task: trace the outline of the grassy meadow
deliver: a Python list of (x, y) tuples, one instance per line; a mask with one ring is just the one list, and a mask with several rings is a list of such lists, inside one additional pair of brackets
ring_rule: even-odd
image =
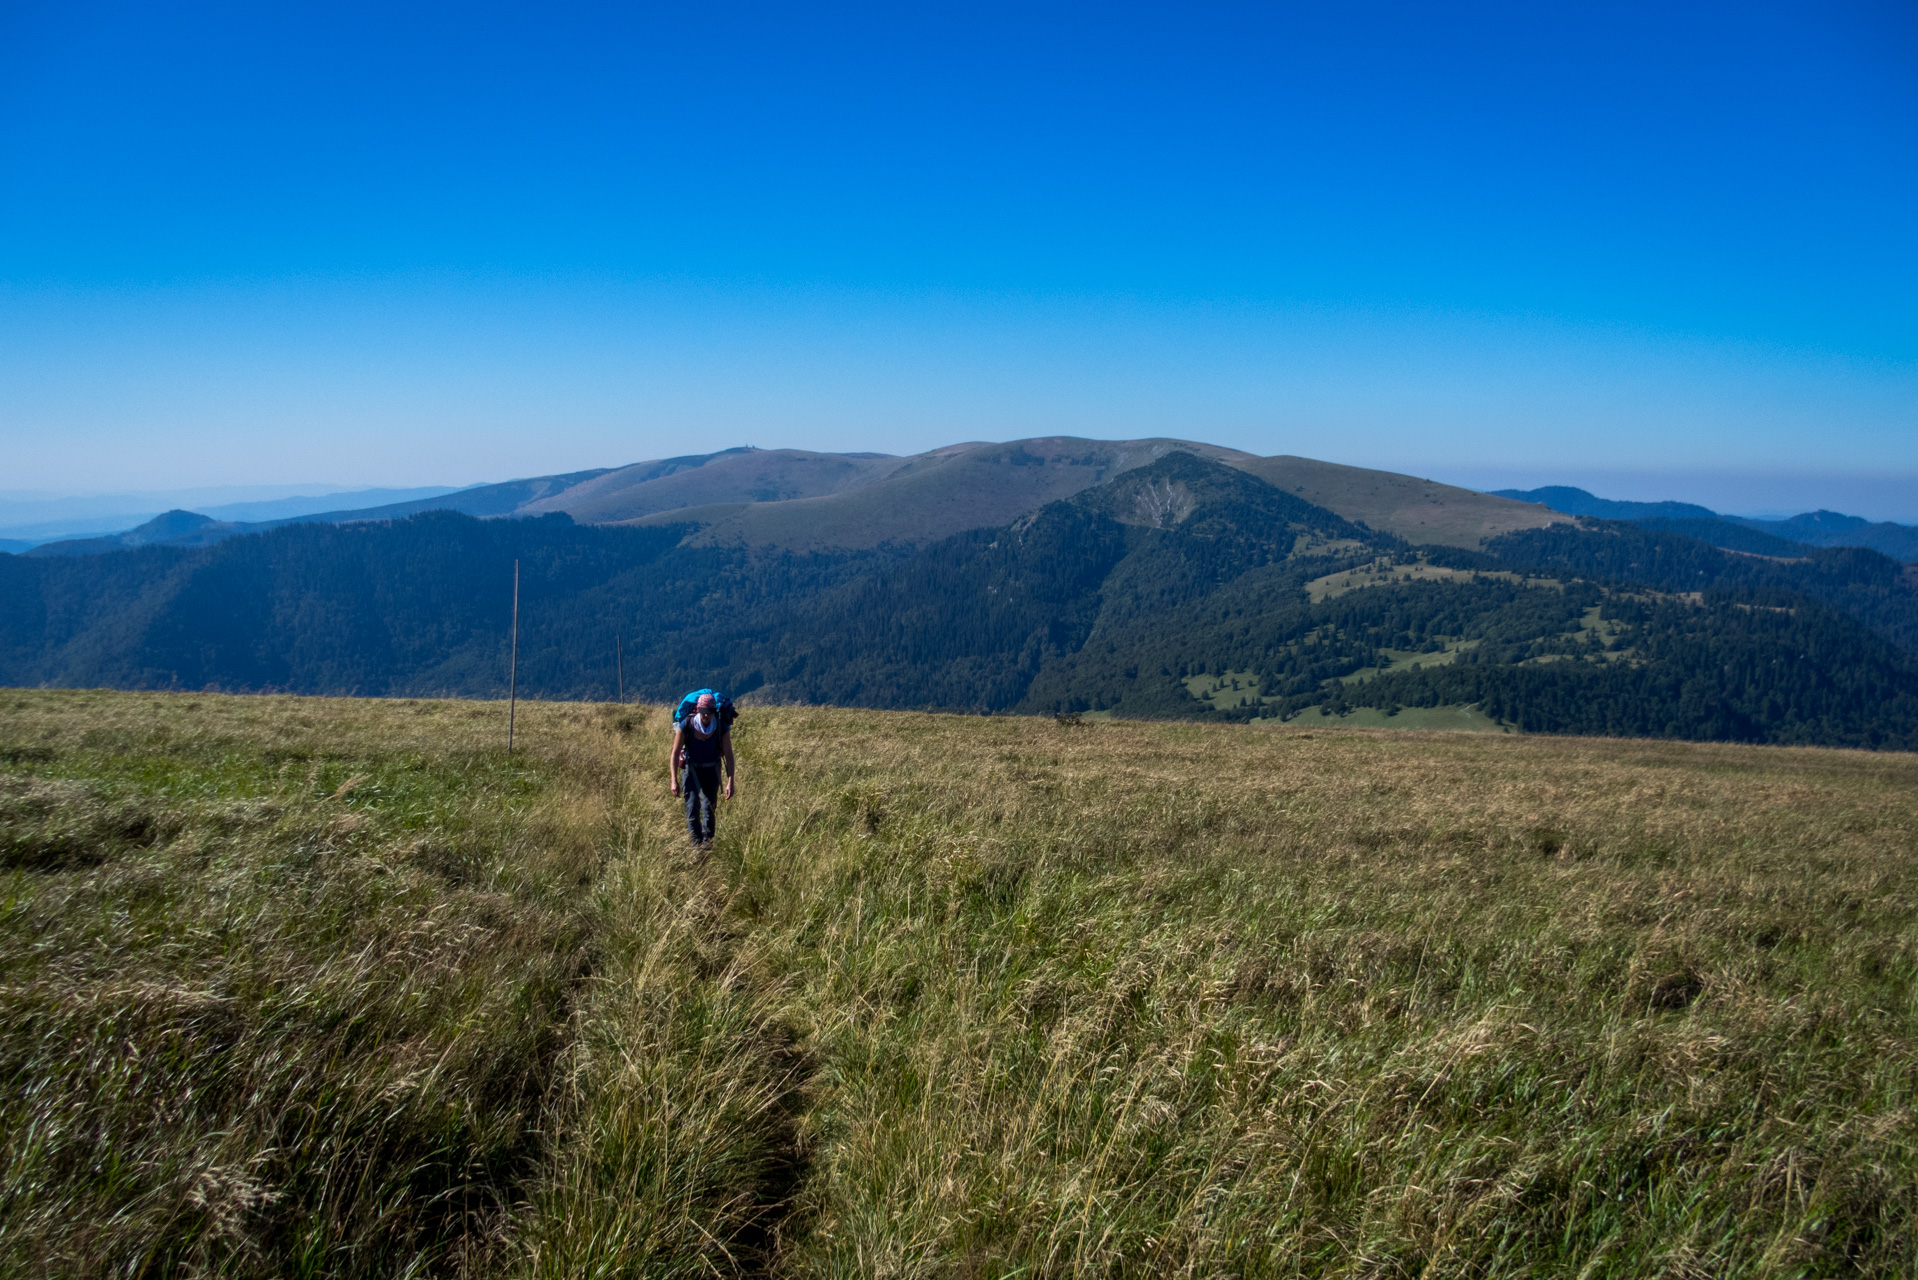
[(518, 753), (505, 755), (497, 704), (0, 690), (0, 1276), (1820, 1276), (1918, 1273), (1918, 756), (1477, 734), (933, 716), (799, 708), (749, 709), (737, 728), (742, 785), (709, 852), (693, 850), (665, 782), (666, 716), (659, 708), (523, 703)]

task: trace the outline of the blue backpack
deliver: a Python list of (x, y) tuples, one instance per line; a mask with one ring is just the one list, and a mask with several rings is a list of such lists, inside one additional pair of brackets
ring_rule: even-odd
[(698, 699), (702, 696), (710, 694), (715, 700), (722, 729), (728, 729), (737, 717), (737, 709), (729, 696), (716, 690), (702, 688), (689, 692), (678, 703), (673, 714), (673, 723), (676, 729), (682, 721), (693, 713)]

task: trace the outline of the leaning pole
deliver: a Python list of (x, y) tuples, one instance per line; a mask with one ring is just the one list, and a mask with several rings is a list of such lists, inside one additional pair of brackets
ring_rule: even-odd
[(514, 562), (513, 597), (511, 639), (511, 655), (509, 685), (509, 717), (507, 739), (507, 750), (510, 755), (513, 750), (514, 727), (516, 707), (517, 664), (520, 564), (517, 557)]

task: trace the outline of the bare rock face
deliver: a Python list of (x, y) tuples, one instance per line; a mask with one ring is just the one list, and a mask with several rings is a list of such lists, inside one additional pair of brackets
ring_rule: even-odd
[(1175, 481), (1162, 479), (1156, 482), (1141, 485), (1136, 493), (1133, 506), (1138, 518), (1137, 522), (1159, 528), (1179, 524), (1191, 515), (1198, 502), (1187, 486)]

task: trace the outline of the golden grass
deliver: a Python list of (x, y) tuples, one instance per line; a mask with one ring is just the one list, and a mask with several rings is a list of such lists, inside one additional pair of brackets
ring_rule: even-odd
[[(694, 854), (661, 775), (664, 713), (639, 708), (523, 705), (524, 756), (505, 761), (490, 705), (23, 692), (0, 695), (0, 845), (12, 870), (0, 934), (0, 1041), (9, 1083), (0, 1254), (8, 1271), (386, 1274), (411, 1269), (580, 1275), (1769, 1275), (1910, 1273), (1917, 1265), (1914, 756), (1619, 741), (753, 709), (740, 721), (741, 787), (709, 856)], [(137, 1105), (187, 1081), (215, 1091), (202, 1117), (145, 1120)], [(213, 1045), (204, 1070), (143, 1046)], [(276, 1116), (298, 1114), (312, 1141), (290, 1150)], [(86, 1158), (134, 1161), (117, 1183), (89, 1171)]]

